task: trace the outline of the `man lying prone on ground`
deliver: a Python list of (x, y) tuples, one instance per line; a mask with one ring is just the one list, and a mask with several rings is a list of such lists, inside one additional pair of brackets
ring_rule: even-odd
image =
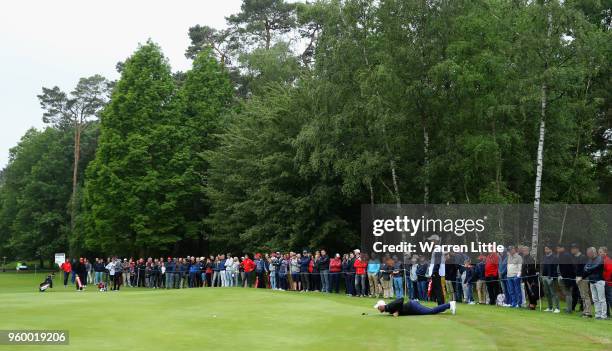
[(431, 308), (422, 305), (416, 301), (410, 301), (404, 304), (404, 298), (400, 298), (388, 304), (384, 300), (379, 300), (374, 307), (375, 308), (382, 313), (386, 312), (396, 317), (398, 316), (411, 315), (428, 315), (440, 313), (450, 309), (453, 316), (456, 312), (456, 302), (454, 301)]

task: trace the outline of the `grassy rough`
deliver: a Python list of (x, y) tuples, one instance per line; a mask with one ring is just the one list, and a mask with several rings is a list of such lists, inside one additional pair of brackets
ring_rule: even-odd
[(242, 350), (262, 350), (296, 348), (302, 350), (469, 350), (612, 350), (612, 322), (584, 320), (575, 315), (553, 315), (536, 311), (502, 309), (497, 307), (459, 304), (456, 317), (447, 313), (435, 316), (389, 317), (378, 314), (372, 307), (373, 299), (360, 298), (314, 293), (300, 293), (253, 289), (231, 288), (168, 290), (124, 289), (119, 292), (100, 293), (91, 288), (83, 293), (76, 293), (72, 287), (66, 289), (60, 284), (48, 292), (37, 293), (38, 286), (44, 275), (0, 273), (0, 329), (65, 329), (70, 331), (70, 346), (0, 346), (0, 350), (199, 350), (207, 349)]

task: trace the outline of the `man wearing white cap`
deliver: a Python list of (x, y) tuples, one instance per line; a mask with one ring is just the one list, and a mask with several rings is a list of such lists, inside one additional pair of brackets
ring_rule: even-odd
[(404, 303), (404, 298), (400, 298), (388, 304), (384, 300), (380, 300), (373, 306), (381, 313), (388, 313), (396, 317), (398, 316), (411, 315), (427, 315), (438, 314), (447, 310), (450, 309), (452, 314), (456, 314), (456, 302), (454, 301), (431, 308), (422, 305), (416, 301), (411, 301)]
[[(431, 299), (437, 301), (438, 305), (443, 305), (445, 301), (443, 290), (443, 282), (445, 275), (445, 263), (444, 252), (434, 250), (427, 273), (427, 276), (431, 277)], [(436, 233), (427, 238), (427, 240), (431, 241), (436, 245), (440, 245), (440, 237)]]

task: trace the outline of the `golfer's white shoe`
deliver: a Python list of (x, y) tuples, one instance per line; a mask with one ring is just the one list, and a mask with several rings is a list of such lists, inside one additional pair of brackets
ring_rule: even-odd
[(456, 301), (450, 301), (450, 309), (452, 314), (455, 315), (456, 313)]

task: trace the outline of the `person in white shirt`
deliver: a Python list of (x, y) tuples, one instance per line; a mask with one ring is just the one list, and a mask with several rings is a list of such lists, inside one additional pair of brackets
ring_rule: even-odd
[(232, 270), (232, 274), (233, 286), (238, 286), (238, 282), (239, 270), (240, 263), (238, 259), (238, 257), (234, 257), (233, 260)]
[(233, 272), (234, 264), (233, 259), (230, 253), (227, 254), (227, 258), (225, 261), (225, 272), (226, 279), (225, 277), (226, 286), (230, 287), (234, 285)]
[(418, 281), (417, 283), (418, 278), (417, 274), (418, 264), (418, 260), (416, 255), (414, 255), (411, 259), (411, 265), (409, 277), (410, 283), (409, 281), (410, 287), (412, 289), (409, 289), (410, 293), (410, 299), (414, 300), (418, 300)]
[[(430, 263), (426, 276), (431, 277), (431, 282), (432, 286), (431, 291), (431, 300), (435, 299), (438, 305), (443, 305), (445, 301), (443, 287), (445, 284), (444, 280), (445, 274), (445, 262), (444, 253), (439, 250), (434, 249)], [(427, 238), (427, 240), (432, 241), (436, 245), (440, 245), (440, 237), (435, 234)]]
[(516, 247), (512, 246), (508, 246), (507, 271), (507, 275), (508, 283), (507, 283), (509, 298), (510, 306), (508, 307), (518, 308), (522, 305), (522, 295), (520, 281), (521, 283), (522, 257), (518, 253)]

